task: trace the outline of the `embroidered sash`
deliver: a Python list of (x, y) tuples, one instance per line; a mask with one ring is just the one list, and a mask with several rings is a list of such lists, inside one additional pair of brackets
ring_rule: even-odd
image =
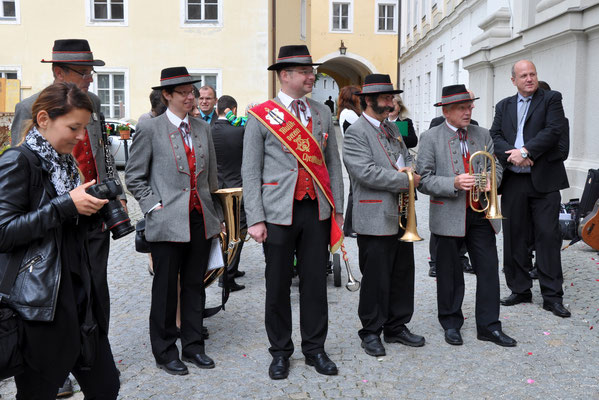
[(283, 106), (270, 100), (249, 110), (290, 152), (311, 176), (314, 181), (321, 189), (332, 208), (330, 240), (330, 251), (333, 253), (337, 251), (343, 242), (343, 235), (335, 220), (335, 206), (331, 188), (329, 175), (321, 148), (310, 132), (306, 129), (300, 121)]

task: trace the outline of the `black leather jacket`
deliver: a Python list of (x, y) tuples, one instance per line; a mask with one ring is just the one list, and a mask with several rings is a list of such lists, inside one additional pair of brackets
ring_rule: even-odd
[[(0, 277), (4, 274), (10, 258), (22, 248), (28, 247), (19, 268), (19, 273), (9, 297), (4, 299), (24, 320), (45, 321), (53, 321), (61, 274), (61, 242), (62, 232), (61, 227), (65, 221), (78, 217), (77, 209), (69, 194), (57, 196), (49, 179), (47, 162), (36, 156), (37, 164), (30, 167), (27, 157), (18, 151), (7, 150), (0, 158)], [(40, 198), (38, 207), (31, 207), (31, 198)], [(32, 179), (36, 173), (41, 175), (40, 179)]]

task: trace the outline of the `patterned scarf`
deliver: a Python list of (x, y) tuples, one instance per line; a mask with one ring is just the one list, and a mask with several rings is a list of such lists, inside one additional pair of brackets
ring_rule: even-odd
[(34, 126), (27, 134), (25, 141), (29, 147), (43, 159), (50, 164), (50, 179), (56, 191), (59, 196), (69, 192), (81, 184), (80, 176), (76, 161), (71, 154), (59, 154), (41, 134)]

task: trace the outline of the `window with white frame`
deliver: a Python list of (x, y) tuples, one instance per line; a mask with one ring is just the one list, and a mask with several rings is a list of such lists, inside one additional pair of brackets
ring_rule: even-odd
[(220, 74), (218, 70), (203, 71), (201, 70), (190, 70), (189, 72), (191, 77), (195, 80), (196, 79), (200, 79), (201, 81), (194, 84), (198, 89), (203, 86), (210, 86), (216, 90), (217, 96), (220, 96), (221, 88), (221, 83)]
[(124, 21), (125, 17), (125, 0), (92, 0), (92, 9), (91, 7), (93, 21)]
[(0, 0), (0, 23), (14, 23), (18, 22), (19, 18), (19, 0)]
[(186, 0), (186, 21), (193, 22), (217, 22), (219, 19), (219, 0)]
[(391, 3), (387, 0), (376, 0), (376, 20), (375, 24), (376, 28), (376, 32), (381, 33), (396, 33), (397, 29), (397, 10), (396, 3)]
[(331, 31), (352, 31), (352, 16), (353, 18), (352, 2), (344, 1), (332, 1), (331, 8)]
[(0, 70), (0, 78), (13, 79), (18, 79), (18, 73), (17, 71), (5, 70)]
[(300, 39), (302, 40), (306, 40), (306, 17), (307, 9), (306, 0), (301, 0), (300, 3)]
[(127, 102), (127, 85), (126, 72), (120, 72), (98, 71), (95, 81), (95, 91), (101, 102), (101, 111), (106, 118), (126, 118), (128, 115)]

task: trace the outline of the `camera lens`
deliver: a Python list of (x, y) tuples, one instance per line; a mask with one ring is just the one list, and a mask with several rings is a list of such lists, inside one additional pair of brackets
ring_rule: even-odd
[(108, 202), (100, 211), (100, 213), (107, 227), (112, 233), (112, 238), (116, 240), (134, 231), (135, 229), (131, 224), (130, 220), (127, 214), (124, 210), (119, 200), (114, 199)]

